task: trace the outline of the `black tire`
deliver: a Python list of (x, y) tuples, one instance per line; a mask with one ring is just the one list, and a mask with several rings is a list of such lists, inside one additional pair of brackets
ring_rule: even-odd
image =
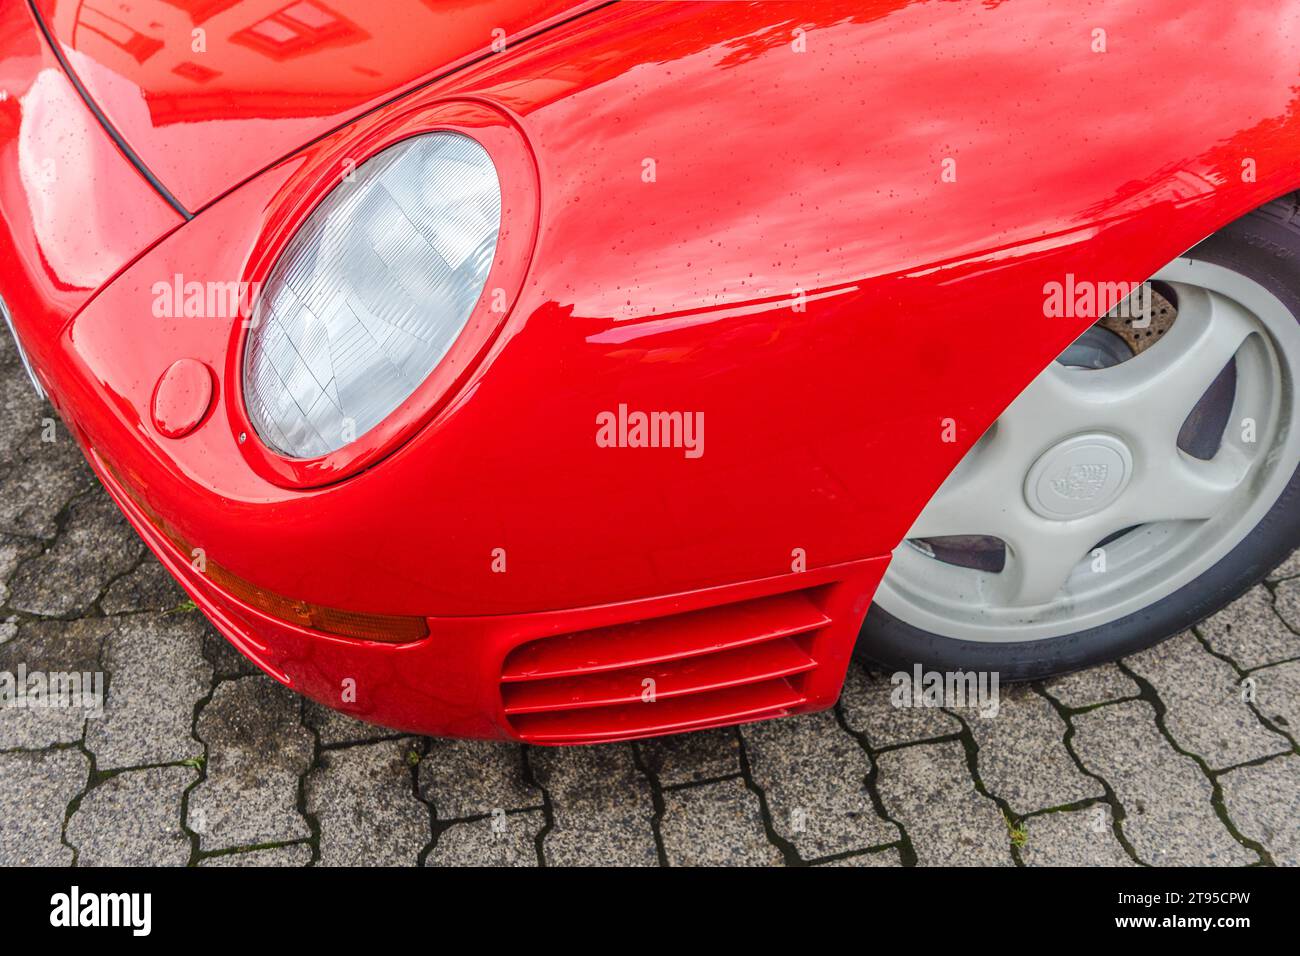
[[(1259, 582), (1300, 544), (1300, 468), (1272, 507), (1241, 543), (1199, 577), (1158, 602), (1114, 622), (1059, 637), (1003, 644), (958, 640), (911, 626), (874, 604), (867, 613), (854, 654), (866, 664), (906, 670), (918, 663), (928, 669), (998, 672), (1001, 681), (1024, 681), (1065, 673), (1129, 655), (1179, 633), (1217, 611)], [(1225, 227), (1186, 253), (1189, 257), (1221, 265), (1253, 279), (1277, 296), (1295, 316), (1300, 317), (1300, 193), (1272, 202)]]

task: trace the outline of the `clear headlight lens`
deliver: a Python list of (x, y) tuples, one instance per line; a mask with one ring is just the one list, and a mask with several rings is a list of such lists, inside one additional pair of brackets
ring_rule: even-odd
[(464, 134), (441, 131), (406, 139), (369, 159), (329, 194), (298, 231), (273, 270), (257, 302), (244, 356), (244, 398), (250, 419), (264, 443), (286, 457), (311, 459), (341, 448), (379, 424), (424, 381), (461, 333), (484, 287), (495, 253), (500, 224), (501, 192), (495, 168), (485, 148)]

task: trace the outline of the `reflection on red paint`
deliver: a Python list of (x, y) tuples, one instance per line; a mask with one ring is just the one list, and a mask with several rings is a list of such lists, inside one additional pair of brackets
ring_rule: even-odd
[(298, 0), (288, 6), (231, 35), (231, 42), (255, 49), (275, 60), (282, 60), (319, 52), (322, 46), (360, 43), (368, 38), (366, 33), (346, 18), (311, 0)]
[(145, 0), (111, 6), (111, 18), (98, 9), (106, 0), (38, 0), (37, 6), (93, 99), (149, 168), (189, 211), (197, 210), (240, 181), (369, 108), (456, 65), (490, 53), (494, 30), (503, 30), (509, 41), (577, 10), (598, 6), (601, 0), (498, 0), (488, 3), (460, 0), (430, 4), (414, 0)]

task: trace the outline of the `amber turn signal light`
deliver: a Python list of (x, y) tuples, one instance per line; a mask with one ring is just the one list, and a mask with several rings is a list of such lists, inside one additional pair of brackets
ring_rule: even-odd
[[(428, 636), (427, 620), (423, 617), (356, 612), (326, 607), (287, 597), (262, 589), (208, 559), (202, 572), (215, 585), (249, 606), (283, 621), (326, 633), (354, 639), (393, 643), (406, 643), (420, 640)], [(95, 458), (104, 465), (116, 484), (137, 506), (154, 527), (184, 556), (194, 553), (192, 548), (170, 524), (145, 503), (113, 465), (96, 453)]]

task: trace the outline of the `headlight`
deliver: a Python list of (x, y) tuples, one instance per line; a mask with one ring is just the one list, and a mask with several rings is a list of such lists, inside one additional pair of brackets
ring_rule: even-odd
[(265, 444), (288, 458), (312, 459), (342, 448), (380, 423), (420, 386), (455, 342), (480, 298), (495, 254), (500, 226), (501, 190), (495, 167), (486, 150), (470, 136), (440, 130), (409, 138), (371, 157), (335, 188), (305, 221), (273, 269), (257, 301), (244, 355), (244, 397), (249, 419)]

